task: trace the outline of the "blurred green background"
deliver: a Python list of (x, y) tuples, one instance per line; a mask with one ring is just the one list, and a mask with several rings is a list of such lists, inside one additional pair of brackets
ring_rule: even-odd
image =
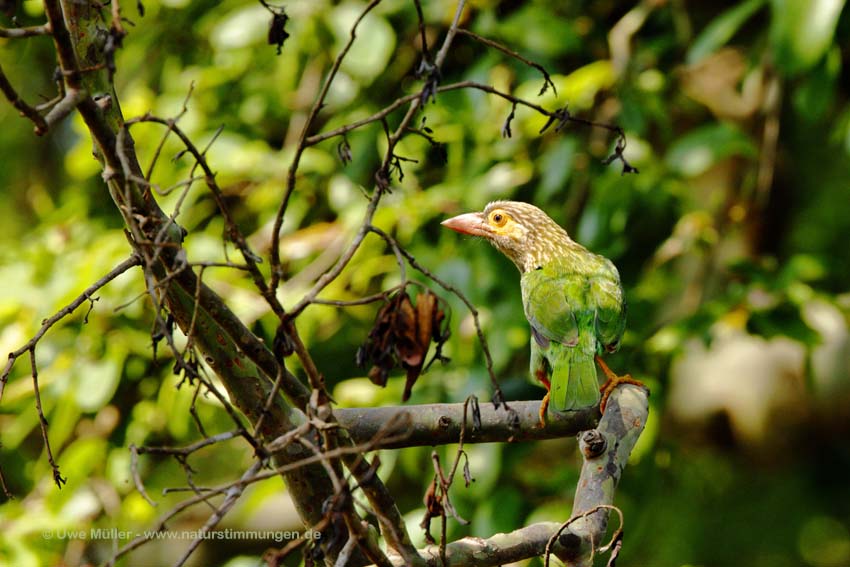
[[(627, 518), (621, 566), (850, 566), (850, 348), (850, 83), (847, 72), (850, 18), (842, 0), (648, 1), (507, 2), (471, 0), (461, 24), (546, 66), (559, 90), (540, 95), (540, 73), (462, 36), (456, 38), (443, 70), (443, 83), (469, 79), (492, 85), (550, 109), (566, 105), (578, 117), (622, 125), (629, 140), (626, 155), (640, 175), (622, 175), (619, 164), (603, 165), (615, 142), (607, 131), (575, 125), (538, 135), (545, 119), (518, 107), (510, 139), (500, 134), (511, 103), (474, 90), (443, 93), (417, 117), (442, 147), (413, 134), (400, 143), (405, 176), (383, 200), (375, 220), (428, 268), (466, 293), (478, 308), (507, 399), (539, 399), (543, 392), (527, 383), (528, 339), (515, 268), (488, 245), (439, 228), (440, 219), (505, 198), (535, 202), (585, 245), (617, 263), (627, 292), (630, 319), (622, 347), (608, 362), (651, 386), (651, 417), (615, 498)], [(202, 437), (189, 412), (195, 391), (171, 374), (170, 352), (152, 353), (150, 307), (139, 272), (130, 272), (103, 289), (84, 325), (85, 306), (52, 330), (38, 346), (39, 380), (52, 445), (68, 484), (60, 492), (53, 484), (41, 441), (27, 359), (17, 362), (0, 406), (0, 466), (15, 499), (0, 504), (0, 564), (23, 566), (107, 560), (113, 542), (42, 536), (44, 531), (97, 528), (145, 529), (187, 493), (162, 494), (163, 488), (186, 486), (186, 473), (172, 458), (141, 457), (140, 473), (157, 509), (140, 498), (129, 475), (129, 444), (180, 446)], [(289, 34), (281, 55), (265, 44), (269, 14), (256, 2), (168, 0), (121, 7), (134, 23), (118, 54), (116, 84), (124, 115), (176, 116), (192, 84), (195, 88), (180, 124), (202, 147), (223, 127), (208, 156), (235, 216), (254, 248), (267, 257), (270, 229), (301, 127), (329, 68), (365, 2), (288, 1)], [(76, 116), (42, 138), (3, 100), (0, 116), (0, 352), (16, 350), (51, 315), (129, 254), (119, 215), (108, 198), (84, 125)], [(284, 305), (293, 305), (334, 261), (359, 225), (386, 140), (379, 123), (347, 135), (354, 161), (344, 166), (338, 158), (338, 137), (306, 151), (282, 235)], [(567, 519), (581, 461), (573, 439), (548, 442), (467, 447), (474, 485), (454, 487), (453, 500), (470, 527), (449, 522), (449, 537), (486, 536), (537, 521)], [(413, 76), (420, 59), (416, 13), (412, 1), (386, 0), (367, 17), (319, 116), (317, 132), (363, 118), (421, 85)], [(297, 324), (341, 406), (399, 404), (403, 378), (395, 375), (382, 391), (353, 362), (380, 305), (347, 308), (310, 306)], [(486, 401), (492, 393), (470, 315), (459, 300), (432, 286), (451, 306), (450, 364), (433, 366), (417, 383), (411, 403), (461, 401), (471, 393)], [(0, 64), (20, 94), (33, 104), (53, 95), (54, 57), (50, 39), (0, 40)], [(381, 453), (382, 473), (409, 519), (411, 534), (421, 544), (422, 495), (430, 478), (429, 447)], [(400, 276), (392, 252), (373, 234), (322, 298), (353, 299), (396, 285)], [(190, 231), (185, 244), (193, 261), (239, 258), (222, 244), (223, 223), (208, 192), (199, 184), (190, 190), (177, 220)], [(278, 478), (254, 486), (221, 525), (235, 529), (296, 529), (299, 523)], [(209, 269), (203, 276), (256, 333), (271, 341), (276, 323), (247, 278), (235, 270)], [(192, 455), (193, 483), (207, 485), (234, 480), (252, 461), (252, 449), (237, 439)], [(202, 544), (193, 565), (255, 565), (270, 541), (223, 540)], [(166, 190), (187, 177), (192, 163), (171, 137), (152, 175), (165, 210), (171, 212), (181, 192)], [(429, 47), (439, 45), (456, 7), (453, 0), (423, 0)], [(153, 542), (121, 563), (132, 566), (173, 562), (189, 542)], [(198, 396), (197, 413), (208, 435), (234, 427), (214, 398)], [(162, 135), (161, 127), (145, 124), (131, 129), (146, 169)], [(211, 514), (201, 505), (170, 524), (171, 529), (197, 529)], [(28, 0), (16, 11), (20, 25), (43, 23), (42, 5)]]

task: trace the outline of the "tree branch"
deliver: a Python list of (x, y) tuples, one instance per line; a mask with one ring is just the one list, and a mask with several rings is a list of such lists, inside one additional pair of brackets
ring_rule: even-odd
[(96, 300), (92, 296), (100, 289), (123, 273), (140, 264), (140, 258), (134, 254), (114, 268), (87, 288), (71, 302), (49, 318), (43, 320), (41, 328), (28, 342), (17, 350), (9, 353), (7, 363), (0, 376), (0, 399), (2, 399), (4, 388), (12, 368), (17, 359), (28, 351), (32, 351), (47, 331), (60, 320), (74, 312), (81, 305), (87, 301), (91, 302)]
[[(648, 390), (632, 385), (622, 385), (615, 390), (608, 400), (605, 413), (596, 429), (583, 433), (580, 445), (585, 458), (574, 501), (572, 515), (576, 516), (599, 507), (612, 505), (616, 488), (633, 449), (645, 426), (649, 413)], [(609, 509), (602, 508), (597, 512), (574, 522), (557, 540), (564, 548), (563, 553), (555, 552), (561, 559), (571, 561), (580, 566), (592, 565), (592, 558), (596, 548), (600, 545), (606, 532)]]
[(361, 13), (351, 27), (349, 40), (338, 54), (313, 105), (303, 126), (295, 153), (287, 175), (286, 187), (276, 215), (272, 232), (272, 239), (270, 253), (271, 279), (269, 285), (269, 295), (275, 295), (281, 276), (280, 245), (280, 232), (282, 227), (284, 214), (288, 206), (289, 200), (295, 188), (296, 176), (302, 154), (307, 146), (305, 142), (309, 130), (322, 107), (331, 85), (334, 80), (341, 65), (357, 36), (357, 29), (360, 23), (366, 16), (381, 0), (372, 0)]
[[(595, 444), (591, 448), (582, 440), (584, 462), (577, 488), (569, 527), (560, 534), (551, 545), (551, 552), (571, 566), (584, 567), (590, 566), (594, 552), (599, 550), (607, 528), (607, 518), (621, 474), (636, 443), (644, 428), (648, 415), (648, 394), (644, 389), (631, 385), (624, 385), (615, 389), (608, 401), (605, 413), (596, 429), (584, 432), (604, 441), (604, 449)], [(506, 533), (496, 534), (489, 538), (466, 537), (448, 544), (445, 549), (445, 564), (441, 561), (439, 545), (429, 546), (420, 551), (427, 565), (436, 567), (461, 566), (487, 567), (496, 566), (544, 555), (551, 538), (564, 526), (555, 522), (541, 522)], [(512, 406), (522, 415), (524, 411), (535, 408), (537, 402), (513, 402)], [(485, 412), (482, 406), (482, 427), (485, 420)], [(404, 564), (394, 559), (394, 566)], [(337, 415), (341, 417), (344, 410), (337, 410)]]
[(8, 80), (0, 67), (0, 90), (11, 104), (15, 108), (24, 116), (32, 121), (36, 125), (35, 132), (39, 135), (47, 131), (47, 125), (44, 119), (36, 109), (26, 103), (17, 93), (14, 88)]
[(49, 35), (51, 32), (49, 25), (43, 24), (44, 25), (16, 28), (6, 28), (0, 27), (0, 38), (18, 39), (45, 35)]
[[(398, 99), (373, 116), (325, 134), (310, 136), (335, 76), (356, 35), (357, 26), (381, 0), (371, 0), (350, 29), (350, 39), (335, 60), (303, 126), (274, 224), (270, 257), (271, 273), (269, 284), (225, 204), (224, 195), (204, 154), (172, 121), (148, 117), (175, 132), (196, 160), (185, 189), (193, 183), (195, 167), (199, 167), (226, 223), (227, 234), (243, 254), (246, 269), (280, 321), (279, 333), (287, 342), (270, 349), (231, 312), (222, 298), (207, 287), (188, 261), (182, 243), (184, 232), (176, 223), (180, 204), (167, 216), (151, 194), (154, 186), (140, 165), (112, 83), (115, 52), (125, 34), (117, 0), (111, 3), (112, 22), (106, 21), (107, 4), (45, 0), (48, 25), (18, 32), (18, 36), (51, 34), (59, 61), (60, 95), (53, 101), (33, 108), (24, 103), (0, 70), (0, 89), (12, 105), (45, 131), (77, 109), (90, 130), (111, 196), (126, 223), (154, 309), (156, 332), (164, 335), (175, 356), (177, 370), (201, 385), (218, 397), (239, 428), (223, 437), (244, 436), (257, 452), (257, 463), (226, 491), (226, 497), (203, 528), (204, 534), (219, 522), (247, 485), (265, 475), (282, 474), (305, 525), (329, 527), (328, 535), (346, 529), (351, 539), (325, 543), (327, 564), (344, 544), (338, 563), (387, 560), (349, 500), (352, 479), (342, 474), (343, 462), (367, 498), (394, 559), (404, 564), (499, 564), (551, 552), (559, 556), (591, 557), (605, 530), (608, 514), (599, 508), (611, 500), (620, 472), (646, 418), (625, 420), (614, 395), (596, 433), (615, 454), (609, 458), (600, 478), (592, 477), (602, 457), (588, 454), (575, 507), (576, 514), (567, 524), (538, 524), (486, 540), (466, 539), (446, 545), (444, 512), (442, 545), (419, 552), (410, 541), (402, 514), (377, 473), (378, 460), (366, 461), (365, 453), (375, 448), (459, 443), (460, 448), (447, 480), (436, 462), (448, 508), (448, 490), (461, 458), (463, 443), (530, 440), (569, 436), (594, 426), (599, 417), (595, 408), (551, 418), (544, 428), (537, 425), (538, 401), (517, 402), (515, 407), (485, 406), (467, 419), (463, 404), (330, 411), (323, 380), (293, 321), (349, 264), (370, 230), (383, 237), (394, 249), (404, 281), (404, 261), (462, 299), (473, 314), (498, 399), (504, 401), (492, 371), (492, 362), (473, 306), (464, 296), (419, 264), (388, 235), (371, 225), (382, 195), (390, 191), (394, 172), (401, 182), (404, 157), (395, 154), (396, 145), (410, 132), (413, 118), (436, 93), (458, 89), (478, 89), (544, 114), (558, 131), (566, 123), (596, 124), (572, 117), (565, 109), (550, 111), (483, 84), (466, 81), (440, 87), (440, 68), (449, 54), (466, 2), (459, 0), (452, 23), (433, 63), (429, 63), (421, 7), (416, 1), (425, 67), (425, 83), (418, 93)], [(275, 294), (282, 276), (279, 242), (284, 212), (295, 189), (300, 157), (307, 147), (373, 121), (383, 124), (388, 146), (375, 176), (375, 186), (361, 226), (350, 245), (288, 314)], [(204, 378), (201, 357), (221, 379), (232, 401), (256, 427), (251, 435), (228, 401)], [(284, 357), (296, 353), (310, 381), (313, 395), (284, 365)], [(31, 352), (36, 400), (46, 443), (47, 425), (39, 401), (33, 342)], [(471, 37), (540, 69), (548, 77), (545, 70), (492, 41), (467, 33)], [(189, 337), (183, 353), (173, 343), (174, 323)], [(407, 104), (407, 110), (393, 131), (386, 116)], [(204, 440), (184, 449), (189, 452), (212, 442), (195, 416)], [(602, 125), (621, 136), (615, 156), (621, 158), (625, 142), (620, 128)], [(142, 544), (136, 539), (117, 552), (112, 560)], [(259, 473), (273, 455), (276, 470)], [(200, 494), (189, 478), (199, 502), (208, 502), (210, 493)], [(288, 439), (281, 447), (269, 448), (269, 440)], [(188, 558), (199, 539), (186, 551), (180, 563)], [(346, 522), (340, 529), (334, 526), (341, 514)], [(616, 429), (616, 413), (625, 429)], [(48, 458), (57, 474), (48, 445)], [(136, 472), (135, 484), (144, 489)], [(145, 450), (130, 450), (134, 457)], [(405, 419), (410, 427), (397, 427)]]
[[(338, 421), (351, 435), (355, 443), (364, 443), (371, 439), (392, 419), (406, 413), (410, 420), (398, 420), (404, 427), (404, 438), (392, 434), (398, 432), (387, 432), (392, 438), (386, 443), (379, 444), (379, 448), (395, 448), (419, 446), (432, 446), (457, 443), (463, 419), (463, 403), (354, 408), (334, 408), (334, 414)], [(472, 423), (467, 423), (464, 443), (508, 442), (529, 441), (568, 437), (593, 428), (599, 417), (597, 408), (589, 408), (556, 416), (549, 414), (545, 428), (540, 428), (538, 413), (540, 401), (510, 401), (510, 406), (520, 418), (518, 424), (511, 421), (509, 413), (502, 408), (497, 410), (492, 404), (481, 404), (480, 409), (480, 427), (474, 427)]]

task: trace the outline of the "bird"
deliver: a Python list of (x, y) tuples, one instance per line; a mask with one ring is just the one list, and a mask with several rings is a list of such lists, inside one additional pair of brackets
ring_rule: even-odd
[[(589, 250), (572, 239), (567, 232), (539, 208), (529, 203), (513, 201), (493, 201), (483, 211), (462, 214), (442, 221), (443, 226), (459, 233), (484, 238), (519, 268), (523, 308), (531, 330), (530, 375), (547, 390), (539, 411), (540, 426), (545, 426), (547, 411), (560, 413), (599, 405), (603, 414), (609, 396), (616, 386), (624, 382), (647, 388), (629, 375), (617, 376), (599, 355), (618, 351), (626, 322), (626, 303), (618, 270), (610, 260)], [(599, 388), (594, 362), (598, 363), (608, 380)]]

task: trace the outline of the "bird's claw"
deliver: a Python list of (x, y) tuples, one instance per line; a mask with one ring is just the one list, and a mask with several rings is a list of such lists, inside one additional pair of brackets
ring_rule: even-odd
[(549, 401), (549, 393), (548, 391), (542, 400), (539, 411), (539, 420), (538, 427), (541, 429), (545, 428), (546, 424), (546, 420), (545, 417), (548, 409)]
[(601, 394), (600, 409), (600, 413), (604, 414), (608, 399), (616, 387), (622, 384), (631, 384), (642, 388), (649, 392), (649, 388), (641, 382), (633, 378), (628, 374), (621, 376), (614, 373), (601, 358), (597, 354), (596, 359), (607, 379), (600, 389)]
[(649, 388), (643, 383), (633, 378), (628, 374), (621, 376), (612, 373), (600, 389), (601, 394), (600, 409), (600, 413), (604, 414), (608, 399), (615, 389), (622, 384), (631, 384), (642, 388), (649, 392)]

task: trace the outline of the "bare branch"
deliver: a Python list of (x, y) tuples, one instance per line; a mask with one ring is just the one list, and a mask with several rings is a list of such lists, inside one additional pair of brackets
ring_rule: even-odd
[(152, 507), (156, 507), (158, 505), (149, 496), (146, 491), (138, 470), (138, 456), (139, 452), (135, 444), (131, 444), (129, 448), (131, 456), (131, 471), (135, 487), (140, 494)]
[[(648, 414), (647, 392), (642, 388), (630, 385), (623, 385), (615, 389), (608, 401), (606, 411), (596, 430), (605, 441), (601, 452), (589, 451), (583, 444), (584, 461), (573, 506), (573, 517), (566, 524), (564, 531), (551, 545), (550, 551), (569, 565), (590, 567), (589, 561), (595, 551), (610, 551), (613, 555), (618, 553), (623, 534), (615, 532), (609, 545), (599, 548), (594, 543), (601, 541), (606, 531), (608, 510), (615, 509), (612, 502), (619, 479), (637, 440), (643, 430)], [(485, 539), (474, 537), (460, 539), (445, 546), (445, 562), (441, 557), (441, 548), (435, 544), (419, 551), (428, 566), (441, 567), (458, 566), (493, 567), (545, 555), (548, 543), (564, 525), (553, 522), (543, 522)], [(394, 565), (401, 566), (403, 562), (394, 560)], [(482, 406), (482, 423), (486, 409)], [(511, 404), (519, 407), (521, 402)]]
[(543, 95), (550, 86), (556, 96), (557, 90), (555, 84), (553, 83), (549, 74), (543, 66), (528, 59), (516, 52), (494, 41), (479, 35), (469, 30), (463, 28), (459, 28), (458, 33), (465, 35), (483, 44), (502, 52), (509, 56), (518, 60), (525, 64), (538, 70), (544, 76), (544, 84), (537, 96)]
[(608, 511), (613, 504), (615, 491), (630, 454), (645, 426), (649, 411), (648, 396), (646, 389), (631, 385), (623, 385), (618, 387), (610, 397), (604, 414), (597, 428), (583, 433), (579, 443), (585, 458), (577, 488), (572, 511), (573, 517), (598, 509), (598, 513), (588, 514), (571, 523), (568, 529), (558, 539), (563, 548), (563, 552), (554, 551), (559, 558), (583, 566), (592, 564), (592, 558), (607, 530)]
[(326, 97), (331, 85), (337, 74), (343, 60), (349, 51), (355, 40), (358, 26), (365, 17), (382, 0), (372, 0), (361, 13), (351, 27), (349, 40), (337, 56), (303, 126), (297, 147), (287, 175), (287, 185), (274, 221), (270, 254), (271, 276), (269, 287), (269, 292), (272, 296), (276, 291), (280, 281), (281, 269), (279, 252), (280, 244), (280, 233), (283, 221), (283, 217), (288, 205), (289, 200), (295, 188), (295, 180), (301, 157), (307, 146), (305, 142), (307, 135), (324, 103)]
[(48, 129), (63, 120), (74, 111), (79, 104), (88, 99), (88, 93), (84, 90), (70, 88), (66, 90), (65, 94), (50, 110), (44, 117), (45, 122)]
[[(463, 421), (464, 403), (352, 408), (335, 408), (334, 413), (341, 426), (346, 428), (356, 443), (361, 443), (374, 438), (375, 434), (395, 417), (405, 415), (410, 419), (405, 428), (406, 436), (381, 442), (379, 448), (395, 448), (419, 446), (433, 446), (457, 443)], [(574, 436), (580, 432), (594, 427), (599, 417), (598, 410), (594, 408), (548, 416), (545, 428), (539, 428), (539, 413), (540, 401), (510, 401), (511, 408), (516, 412), (519, 422), (513, 422), (507, 413), (488, 404), (481, 404), (480, 409), (481, 422), (479, 428), (467, 428), (464, 439), (466, 443), (512, 442), (540, 440)]]
[(0, 90), (11, 104), (24, 116), (30, 120), (35, 124), (35, 134), (40, 135), (47, 131), (48, 127), (44, 119), (35, 108), (32, 107), (22, 100), (8, 80), (0, 67)]
[(48, 461), (51, 467), (55, 484), (61, 489), (63, 485), (67, 482), (67, 479), (61, 476), (59, 468), (55, 461), (49, 440), (47, 428), (48, 422), (43, 412), (38, 381), (38, 374), (35, 353), (35, 346), (29, 350), (30, 355), (31, 369), (31, 373), (35, 398), (35, 403), (38, 414), (41, 433), (43, 439)]
[(353, 257), (366, 235), (370, 232), (371, 220), (380, 200), (381, 192), (376, 190), (371, 197), (365, 213), (363, 223), (349, 245), (331, 269), (323, 273), (307, 294), (289, 310), (288, 315), (290, 319), (297, 317), (303, 310), (315, 300), (319, 293), (341, 273)]
[(132, 255), (86, 289), (70, 303), (49, 318), (44, 320), (40, 329), (26, 344), (16, 351), (9, 353), (7, 363), (0, 377), (0, 399), (2, 399), (4, 389), (13, 366), (18, 358), (28, 351), (32, 351), (47, 331), (56, 323), (76, 310), (80, 305), (90, 300), (95, 292), (123, 273), (136, 266), (140, 265), (140, 257)]
[(0, 27), (0, 38), (6, 38), (13, 39), (33, 37), (45, 35), (52, 33), (48, 24), (42, 24), (44, 25), (16, 28), (6, 28)]
[(132, 447), (131, 450), (137, 454), (150, 454), (179, 455), (183, 457), (187, 457), (193, 453), (205, 447), (238, 437), (242, 436), (242, 431), (236, 430), (224, 432), (213, 436), (206, 437), (192, 444), (185, 447)]
[[(612, 510), (617, 512), (620, 522), (619, 526), (612, 537), (610, 543), (602, 549), (608, 549), (612, 548), (615, 542), (621, 540), (623, 529), (624, 518), (621, 510), (614, 506), (601, 504), (589, 510), (575, 515), (565, 522), (559, 528), (550, 538), (547, 542), (544, 554), (544, 567), (549, 567), (551, 554), (555, 544), (561, 535), (570, 525), (595, 513), (607, 510)], [(593, 556), (597, 547), (591, 544), (591, 556), (588, 561), (592, 564)], [(591, 535), (591, 543), (593, 543), (592, 534)]]
[[(175, 567), (179, 567), (183, 565), (188, 561), (190, 556), (194, 551), (204, 540), (204, 535), (211, 531), (223, 518), (226, 514), (236, 503), (243, 493), (246, 486), (244, 483), (238, 483), (227, 492), (224, 500), (215, 510), (215, 512), (199, 530), (197, 538), (193, 540), (178, 560), (174, 563)], [(249, 469), (243, 473), (241, 480), (250, 480), (263, 467), (263, 462), (258, 460)]]

